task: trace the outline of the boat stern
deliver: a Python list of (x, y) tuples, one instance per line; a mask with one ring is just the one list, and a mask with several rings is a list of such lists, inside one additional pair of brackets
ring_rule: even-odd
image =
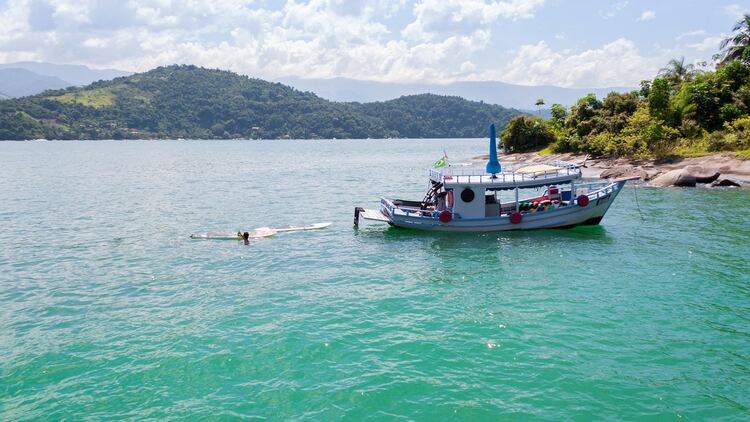
[(354, 226), (358, 226), (361, 219), (384, 223), (393, 224), (393, 218), (392, 220), (394, 206), (391, 200), (385, 198), (381, 198), (381, 204), (380, 209), (367, 209), (360, 207), (356, 207), (354, 213)]

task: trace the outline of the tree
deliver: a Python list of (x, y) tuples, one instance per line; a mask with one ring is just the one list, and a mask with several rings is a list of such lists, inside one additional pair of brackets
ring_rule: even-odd
[(697, 77), (689, 83), (683, 85), (680, 90), (673, 98), (673, 103), (675, 107), (682, 115), (682, 119), (688, 118), (693, 119), (704, 129), (708, 131), (712, 131), (720, 129), (723, 123), (721, 116), (721, 109), (723, 105), (731, 101), (731, 94), (728, 88), (728, 84), (721, 83), (716, 73), (706, 73)]
[(546, 104), (542, 98), (538, 98), (540, 99), (537, 99), (535, 104), (538, 108), (539, 115), (541, 116), (541, 107)]
[(614, 92), (610, 92), (602, 101), (601, 108), (597, 111), (601, 118), (602, 124), (605, 130), (612, 133), (619, 133), (625, 126), (629, 117), (635, 112), (638, 107), (640, 100), (637, 92), (622, 93)]
[(651, 85), (651, 81), (649, 80), (643, 80), (640, 82), (640, 86), (639, 95), (644, 98), (648, 98), (650, 91)]
[(523, 152), (542, 148), (552, 143), (557, 139), (544, 120), (538, 117), (526, 116), (521, 115), (513, 118), (502, 132), (501, 139), (506, 151), (513, 152)]
[(649, 113), (651, 116), (662, 120), (666, 120), (669, 108), (669, 99), (670, 99), (668, 83), (666, 79), (661, 78), (654, 79), (650, 88), (648, 97), (649, 103)]
[(568, 114), (566, 108), (560, 104), (554, 103), (551, 107), (551, 116), (550, 121), (552, 125), (558, 128), (562, 128), (564, 124)]
[(574, 130), (579, 137), (585, 137), (598, 128), (598, 123), (597, 119), (599, 111), (602, 105), (593, 93), (590, 93), (580, 99), (572, 107), (568, 118), (566, 121), (566, 127)]
[(658, 76), (662, 76), (671, 82), (673, 86), (678, 86), (684, 81), (688, 80), (698, 72), (695, 68), (693, 64), (685, 64), (685, 57), (683, 56), (680, 60), (674, 59), (670, 60), (667, 65), (658, 72)]
[(745, 13), (742, 19), (736, 23), (732, 30), (733, 34), (721, 42), (719, 47), (722, 50), (720, 54), (721, 57), (720, 66), (736, 60), (746, 63), (750, 63), (750, 14)]

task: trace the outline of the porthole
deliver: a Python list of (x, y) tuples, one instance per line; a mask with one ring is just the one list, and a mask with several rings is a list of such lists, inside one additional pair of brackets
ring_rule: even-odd
[(473, 201), (475, 197), (475, 194), (473, 190), (469, 188), (464, 188), (460, 195), (463, 202), (465, 203), (469, 203)]

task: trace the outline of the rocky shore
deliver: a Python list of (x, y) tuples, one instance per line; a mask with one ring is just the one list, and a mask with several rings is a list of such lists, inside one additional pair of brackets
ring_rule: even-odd
[[(556, 154), (540, 155), (536, 153), (502, 154), (501, 161), (507, 165), (531, 164), (556, 160), (561, 160), (582, 165), (583, 177), (592, 178), (615, 178), (631, 176), (639, 176), (643, 182), (653, 186), (696, 186), (700, 185), (717, 187), (732, 186), (741, 186), (750, 187), (750, 160), (741, 158), (730, 154), (716, 154), (699, 157), (666, 159), (662, 160), (642, 160), (622, 158), (612, 159), (593, 158), (587, 155), (565, 154)], [(486, 160), (487, 156), (475, 157), (475, 160)]]

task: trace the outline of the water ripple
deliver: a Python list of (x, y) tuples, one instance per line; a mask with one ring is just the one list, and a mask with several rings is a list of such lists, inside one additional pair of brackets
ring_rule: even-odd
[[(571, 415), (584, 419), (747, 419), (749, 406), (747, 381), (750, 377), (750, 234), (747, 190), (638, 189), (639, 215), (632, 188), (622, 193), (601, 226), (550, 232), (471, 234), (429, 234), (373, 226), (351, 229), (353, 205), (375, 206), (379, 195), (421, 196), (423, 171), (448, 144), (450, 156), (476, 156), (477, 141), (379, 141), (0, 143), (3, 204), (0, 210), (0, 377), (0, 419), (175, 419), (194, 418), (307, 419), (570, 419)], [(331, 220), (335, 224), (325, 231), (283, 234), (250, 243), (191, 241), (186, 236), (195, 231), (228, 230)]]

